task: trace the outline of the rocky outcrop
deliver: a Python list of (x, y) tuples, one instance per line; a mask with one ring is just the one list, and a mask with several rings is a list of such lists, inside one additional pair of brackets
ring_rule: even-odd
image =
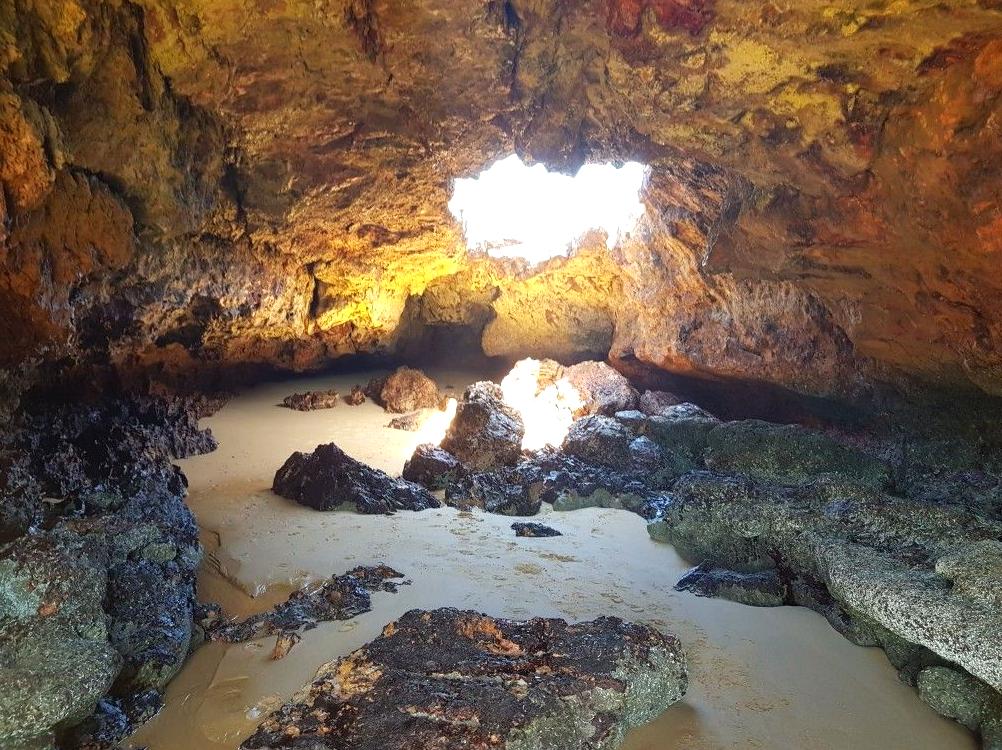
[(500, 386), (484, 380), (468, 387), (458, 405), (456, 414), (441, 444), (442, 448), (456, 457), (465, 465), (474, 470), (487, 469), (516, 463), (521, 455), (521, 445), (524, 434), (524, 427), (521, 416), (504, 402)]
[(384, 628), (383, 635), (348, 656), (322, 667), (315, 681), (267, 719), (241, 747), (249, 749), (303, 747), (315, 744), (351, 747), (360, 750), (396, 750), (437, 746), (556, 748), (571, 750), (612, 750), (619, 746), (629, 729), (652, 720), (685, 694), (687, 687), (685, 659), (678, 640), (651, 627), (627, 623), (613, 616), (571, 625), (557, 619), (504, 620), (469, 611), (440, 609), (430, 611), (412, 610)]
[(215, 448), (211, 435), (198, 429), (196, 404), (147, 398), (124, 398), (109, 402), (40, 405), (26, 399), (19, 426), (3, 436), (5, 494), (2, 501), (3, 534), (18, 537), (0, 549), (0, 671), (9, 690), (0, 693), (0, 736), (19, 745), (46, 744), (54, 731), (69, 732), (81, 722), (80, 738), (100, 733), (113, 744), (160, 708), (160, 692), (183, 664), (192, 641), (195, 580), (201, 554), (196, 523), (183, 501), (187, 483), (170, 460)]
[[(996, 636), (1002, 626), (1002, 613), (988, 601), (993, 595), (1002, 525), (961, 504), (937, 504), (885, 494), (860, 482), (821, 475), (810, 482), (794, 486), (767, 483), (739, 477), (695, 471), (682, 477), (673, 487), (659, 518), (648, 527), (653, 538), (671, 542), (683, 556), (702, 565), (678, 584), (683, 588), (764, 606), (788, 603), (811, 607), (826, 616), (835, 628), (860, 645), (881, 645), (904, 678), (913, 685), (929, 667), (956, 665), (966, 671), (973, 692), (1002, 690), (1002, 657)], [(949, 716), (978, 716), (975, 726), (995, 727), (999, 717), (948, 709)], [(933, 696), (933, 706), (949, 703), (942, 694)], [(962, 581), (953, 585), (951, 575)]]
[[(0, 315), (9, 324), (0, 359), (7, 364), (40, 353), (81, 355), (131, 373), (179, 382), (199, 370), (230, 372), (262, 365), (304, 370), (348, 353), (393, 351), (413, 341), (464, 340), (492, 355), (577, 357), (608, 352), (620, 367), (651, 366), (690, 375), (762, 380), (806, 393), (872, 400), (872, 383), (920, 381), (961, 391), (1001, 394), (999, 250), (997, 101), (1002, 85), (1002, 20), (995, 3), (931, 5), (913, 0), (878, 8), (778, 7), (734, 2), (489, 3), (476, 9), (455, 0), (424, 0), (406, 9), (332, 6), (319, 12), (294, 4), (272, 4), (249, 17), (231, 0), (193, 0), (180, 13), (171, 3), (74, 0), (59, 4), (20, 0), (0, 10), (0, 289)], [(574, 254), (536, 267), (470, 256), (448, 208), (449, 184), (512, 152), (569, 172), (586, 161), (638, 159), (650, 165), (642, 224), (610, 252), (602, 238), (586, 239)]]
[(311, 453), (294, 452), (275, 474), (272, 488), (275, 493), (309, 507), (323, 511), (333, 510), (346, 503), (354, 504), (359, 513), (391, 513), (397, 510), (420, 510), (439, 507), (439, 501), (421, 486), (401, 479), (395, 479), (378, 469), (374, 469), (351, 458), (333, 443), (320, 445)]

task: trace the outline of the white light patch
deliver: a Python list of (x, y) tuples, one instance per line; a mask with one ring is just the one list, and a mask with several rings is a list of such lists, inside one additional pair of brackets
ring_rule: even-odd
[(590, 230), (605, 230), (608, 244), (611, 249), (635, 228), (644, 211), (639, 195), (648, 169), (644, 164), (628, 162), (619, 167), (609, 164), (586, 164), (573, 176), (548, 171), (542, 164), (527, 167), (516, 154), (495, 163), (477, 177), (456, 179), (449, 209), (463, 227), (470, 249), (484, 250), (493, 257), (522, 257), (534, 264), (555, 256), (564, 255), (584, 233)]

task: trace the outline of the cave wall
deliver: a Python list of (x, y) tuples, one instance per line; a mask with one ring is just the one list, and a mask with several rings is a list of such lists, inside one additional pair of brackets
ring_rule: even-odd
[[(291, 369), (316, 368), (345, 353), (393, 351), (430, 326), (473, 327), (489, 355), (554, 354), (565, 359), (606, 347), (615, 361), (689, 374), (768, 381), (803, 393), (859, 398), (878, 382), (915, 382), (1002, 395), (1002, 180), (1002, 5), (995, 0), (879, 3), (710, 0), (512, 0), (504, 2), (349, 0), (5, 0), (0, 5), (0, 314), (4, 365), (38, 356), (112, 362), (121, 372), (182, 380), (194, 373), (261, 363)], [(588, 243), (573, 259), (553, 261), (536, 276), (522, 266), (470, 256), (446, 207), (452, 177), (468, 176), (510, 151), (570, 172), (585, 161), (639, 159), (651, 165), (644, 224), (621, 247), (605, 254)]]

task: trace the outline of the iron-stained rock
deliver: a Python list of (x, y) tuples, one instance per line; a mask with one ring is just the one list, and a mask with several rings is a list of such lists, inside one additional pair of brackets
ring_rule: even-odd
[(388, 411), (396, 413), (406, 413), (425, 408), (432, 409), (438, 408), (441, 398), (436, 383), (420, 370), (403, 366), (384, 378), (372, 379), (363, 392)]
[(504, 620), (469, 611), (440, 609), (431, 611), (412, 610), (384, 629), (382, 636), (344, 658), (322, 667), (315, 681), (267, 719), (243, 745), (244, 749), (335, 747), (356, 750), (414, 750), (418, 748), (485, 748), (577, 750), (614, 750), (630, 728), (652, 720), (687, 692), (686, 661), (677, 639), (646, 626), (627, 623), (611, 616), (573, 625), (557, 619)]
[(296, 393), (284, 398), (282, 404), (284, 407), (300, 411), (307, 411), (332, 408), (336, 406), (338, 402), (338, 394), (336, 390), (332, 389), (324, 391), (309, 391), (302, 393)]
[(562, 374), (578, 391), (584, 404), (581, 414), (601, 414), (610, 416), (619, 411), (631, 410), (637, 407), (640, 396), (624, 376), (604, 362), (587, 361), (565, 368)]
[(349, 405), (354, 406), (364, 403), (366, 399), (365, 389), (359, 385), (355, 385), (344, 398), (344, 402)]

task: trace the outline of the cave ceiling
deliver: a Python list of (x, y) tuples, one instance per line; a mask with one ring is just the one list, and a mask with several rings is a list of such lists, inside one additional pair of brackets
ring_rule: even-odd
[[(7, 330), (0, 347), (6, 365), (39, 356), (95, 356), (126, 371), (176, 373), (257, 363), (308, 370), (350, 353), (393, 351), (419, 328), (473, 326), (490, 355), (609, 353), (612, 361), (674, 372), (762, 380), (810, 394), (854, 397), (879, 382), (917, 381), (1002, 395), (1002, 9), (998, 1), (748, 2), (737, 0), (466, 1), (294, 0), (0, 0), (0, 315)], [(637, 232), (610, 252), (598, 238), (585, 238), (579, 252), (536, 269), (471, 255), (447, 208), (452, 178), (470, 176), (510, 153), (571, 173), (584, 162), (640, 160), (652, 168), (643, 194), (648, 211)]]

